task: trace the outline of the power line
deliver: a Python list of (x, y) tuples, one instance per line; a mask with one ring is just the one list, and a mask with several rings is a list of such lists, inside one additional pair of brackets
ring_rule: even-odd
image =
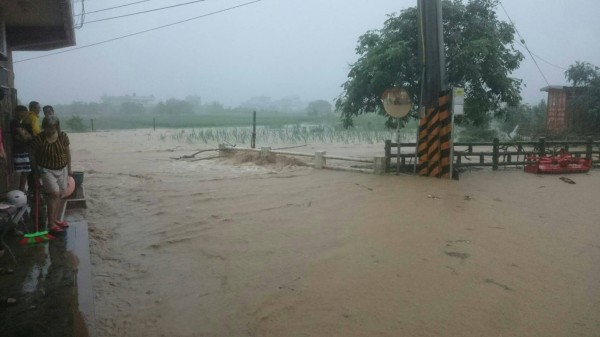
[[(96, 13), (100, 12), (115, 9), (119, 8), (133, 5), (145, 2), (152, 1), (150, 0), (141, 0), (143, 1), (139, 1), (131, 3), (125, 4), (118, 6), (111, 7), (93, 11), (87, 12), (85, 13), (88, 14)], [(82, 14), (76, 14), (73, 16), (79, 16)]]
[(86, 13), (85, 8), (85, 0), (81, 0), (81, 13), (79, 19), (79, 23), (73, 28), (77, 29), (81, 29), (83, 26), (85, 18)]
[[(552, 66), (562, 70), (567, 70), (567, 68), (560, 66), (546, 60), (540, 56), (532, 52), (530, 53), (538, 59)], [(527, 46), (517, 41), (517, 44), (521, 45), (522, 47), (527, 48)]]
[(102, 44), (122, 39), (129, 37), (134, 36), (153, 31), (168, 27), (195, 20), (209, 16), (225, 12), (242, 7), (263, 1), (261, 0), (256, 0), (250, 2), (209, 13), (205, 14), (195, 17), (183, 20), (160, 26), (134, 33), (121, 36), (107, 40), (73, 48), (44, 55), (15, 61), (12, 63), (19, 63), (46, 57), (69, 52)]
[(539, 65), (536, 60), (536, 59), (531, 52), (526, 44), (524, 39), (518, 30), (510, 16), (504, 7), (501, 1), (498, 2), (507, 16), (513, 27), (519, 36), (521, 40), (522, 45), (524, 46), (530, 55), (540, 73), (544, 79), (548, 86), (550, 86), (550, 85), (546, 77), (539, 66)]
[(182, 3), (174, 5), (143, 11), (128, 14), (112, 17), (101, 19), (86, 22), (88, 23), (86, 24), (104, 21), (137, 15), (152, 12), (168, 9), (181, 6), (192, 4), (205, 1), (207, 0), (195, 0), (186, 3)]

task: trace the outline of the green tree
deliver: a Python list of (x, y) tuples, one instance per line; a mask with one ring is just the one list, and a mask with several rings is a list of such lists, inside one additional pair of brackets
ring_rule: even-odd
[(214, 101), (204, 106), (204, 111), (209, 114), (221, 114), (225, 113), (226, 110), (222, 104), (216, 101)]
[(565, 72), (565, 77), (571, 82), (574, 87), (582, 86), (586, 86), (590, 84), (593, 80), (599, 76), (599, 72), (600, 68), (594, 66), (587, 62), (576, 61), (574, 65), (569, 66), (569, 67)]
[[(502, 121), (499, 125), (500, 131), (509, 136), (509, 138), (514, 140), (516, 136), (528, 136), (526, 137), (539, 136), (545, 134), (546, 126), (546, 114), (547, 106), (546, 102), (543, 100), (536, 105), (530, 106), (532, 105), (522, 104), (518, 106), (508, 108), (507, 118)], [(511, 134), (515, 129), (517, 130), (517, 134)]]
[(120, 114), (131, 115), (142, 114), (146, 112), (144, 107), (143, 105), (139, 103), (129, 102), (125, 102), (121, 104), (120, 109)]
[[(514, 48), (514, 28), (508, 23), (498, 20), (495, 11), (498, 0), (469, 0), (466, 5), (460, 0), (443, 0), (443, 21), (447, 74), (449, 85), (465, 88), (466, 97), (464, 122), (478, 126), (486, 126), (491, 119), (490, 111), (498, 117), (504, 116), (507, 112), (502, 103), (512, 106), (518, 105), (520, 101), (521, 80), (510, 77), (511, 72), (518, 68), (523, 55)], [(353, 116), (373, 112), (385, 114), (379, 96), (389, 87), (398, 86), (407, 88), (415, 103), (419, 101), (421, 69), (419, 58), (418, 19), (418, 10), (413, 7), (402, 11), (398, 16), (392, 15), (386, 20), (382, 29), (368, 32), (360, 37), (356, 49), (359, 58), (351, 67), (347, 80), (342, 86), (343, 92), (336, 101), (336, 109), (340, 112), (345, 126), (351, 126)], [(388, 126), (393, 125), (393, 121), (388, 119)]]
[(574, 85), (573, 92), (577, 93), (569, 102), (568, 109), (577, 116), (581, 116), (582, 121), (576, 121), (577, 125), (581, 126), (582, 130), (572, 130), (575, 131), (584, 131), (597, 133), (600, 132), (600, 68), (592, 65), (590, 63), (577, 61), (574, 65), (571, 65), (565, 73), (565, 77)]
[(98, 114), (102, 112), (102, 105), (94, 102), (87, 103), (83, 102), (75, 101), (70, 104), (61, 104), (54, 106), (56, 114), (60, 116), (71, 115), (91, 115)]
[(194, 112), (194, 108), (193, 104), (187, 101), (171, 98), (164, 102), (160, 102), (154, 109), (155, 113), (160, 114), (176, 115), (193, 114)]
[(71, 130), (76, 131), (85, 131), (86, 128), (81, 117), (76, 115), (69, 118), (66, 122), (67, 125)]
[(312, 116), (326, 116), (332, 113), (332, 104), (327, 101), (323, 100), (314, 100), (316, 101), (311, 101), (306, 108), (307, 115)]

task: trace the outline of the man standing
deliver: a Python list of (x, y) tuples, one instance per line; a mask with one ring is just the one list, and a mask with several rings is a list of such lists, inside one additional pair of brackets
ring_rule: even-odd
[(39, 114), (41, 110), (41, 108), (40, 104), (36, 101), (31, 101), (29, 104), (29, 112), (25, 121), (26, 123), (30, 125), (33, 132), (33, 136), (36, 136), (41, 133), (41, 130), (39, 124)]
[(47, 105), (42, 108), (45, 117), (52, 116), (54, 115), (54, 110), (52, 106), (51, 105)]

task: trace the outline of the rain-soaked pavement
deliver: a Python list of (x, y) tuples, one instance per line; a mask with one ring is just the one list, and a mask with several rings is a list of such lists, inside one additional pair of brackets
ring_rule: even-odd
[(16, 257), (17, 265), (13, 262), (7, 251), (0, 260), (0, 333), (2, 337), (24, 336), (31, 337), (74, 336), (78, 337), (95, 336), (90, 260), (87, 222), (83, 219), (78, 209), (66, 210), (65, 219), (71, 224), (67, 231), (49, 242), (25, 246), (18, 245), (18, 238), (13, 234), (8, 234), (5, 240)]

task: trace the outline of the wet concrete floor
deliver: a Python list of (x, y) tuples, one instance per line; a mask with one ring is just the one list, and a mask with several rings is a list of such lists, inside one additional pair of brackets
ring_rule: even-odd
[(78, 337), (95, 336), (92, 286), (87, 222), (83, 220), (69, 220), (78, 217), (67, 211), (66, 218), (70, 225), (68, 230), (49, 242), (24, 246), (18, 245), (18, 238), (10, 233), (5, 239), (18, 260), (16, 266), (7, 252), (0, 260), (0, 335), (4, 337), (23, 336), (33, 337), (44, 336)]

